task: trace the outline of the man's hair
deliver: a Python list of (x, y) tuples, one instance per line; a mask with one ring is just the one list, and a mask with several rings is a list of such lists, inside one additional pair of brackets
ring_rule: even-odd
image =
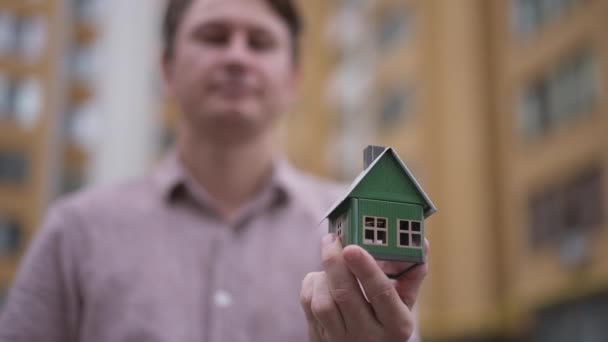
[[(181, 24), (186, 13), (189, 8), (195, 0), (169, 0), (164, 15), (162, 26), (164, 51), (164, 55), (169, 58), (172, 58), (175, 50), (175, 40), (178, 29)], [(299, 46), (301, 33), (303, 24), (301, 16), (293, 0), (264, 0), (278, 16), (282, 19), (289, 29), (291, 40), (292, 56), (294, 61), (297, 61), (299, 57)]]

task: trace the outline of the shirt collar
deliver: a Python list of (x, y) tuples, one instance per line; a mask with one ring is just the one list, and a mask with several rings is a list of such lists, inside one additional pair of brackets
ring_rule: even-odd
[[(165, 202), (170, 202), (181, 196), (184, 192), (193, 197), (196, 202), (204, 207), (212, 207), (213, 200), (209, 194), (197, 183), (184, 167), (180, 159), (176, 150), (171, 150), (160, 164), (153, 176), (159, 191), (159, 195)], [(279, 204), (286, 203), (292, 200), (296, 197), (298, 192), (296, 184), (297, 172), (285, 157), (279, 156), (274, 159), (273, 164), (273, 173), (258, 195), (268, 200), (263, 202), (269, 202), (273, 204)]]

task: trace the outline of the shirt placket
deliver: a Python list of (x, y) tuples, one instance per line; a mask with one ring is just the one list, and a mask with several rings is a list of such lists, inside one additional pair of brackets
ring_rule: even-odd
[(212, 280), (210, 290), (209, 310), (211, 321), (210, 327), (211, 329), (210, 341), (217, 342), (236, 341), (246, 341), (247, 337), (243, 335), (246, 315), (243, 303), (238, 303), (242, 296), (236, 291), (244, 291), (247, 285), (242, 282), (239, 276), (243, 270), (239, 269), (238, 254), (238, 245), (235, 241), (235, 227), (225, 225), (222, 230), (220, 237), (214, 247), (214, 255)]

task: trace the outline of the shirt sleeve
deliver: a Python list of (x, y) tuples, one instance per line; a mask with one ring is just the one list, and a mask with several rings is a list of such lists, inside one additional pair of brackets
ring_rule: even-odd
[(76, 248), (78, 244), (76, 233), (78, 227), (63, 210), (53, 208), (34, 238), (22, 261), (0, 317), (0, 341), (31, 342), (43, 341), (48, 342), (68, 342), (75, 341), (80, 307), (77, 283), (76, 264), (78, 257)]

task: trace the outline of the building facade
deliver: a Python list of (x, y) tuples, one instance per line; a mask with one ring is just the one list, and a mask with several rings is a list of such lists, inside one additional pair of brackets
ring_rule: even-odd
[(423, 335), (430, 341), (600, 341), (608, 336), (605, 324), (608, 268), (604, 261), (607, 240), (608, 148), (604, 132), (608, 129), (607, 104), (608, 62), (605, 15), (608, 11), (608, 0), (566, 1), (520, 0), (386, 1), (335, 1), (325, 25), (331, 48), (328, 57), (332, 64), (325, 80), (329, 109), (320, 125), (329, 125), (325, 157), (327, 173), (349, 181), (361, 170), (361, 149), (369, 143), (394, 146), (425, 187), (440, 211), (427, 224), (431, 248), (431, 270), (421, 297), (420, 313)]

